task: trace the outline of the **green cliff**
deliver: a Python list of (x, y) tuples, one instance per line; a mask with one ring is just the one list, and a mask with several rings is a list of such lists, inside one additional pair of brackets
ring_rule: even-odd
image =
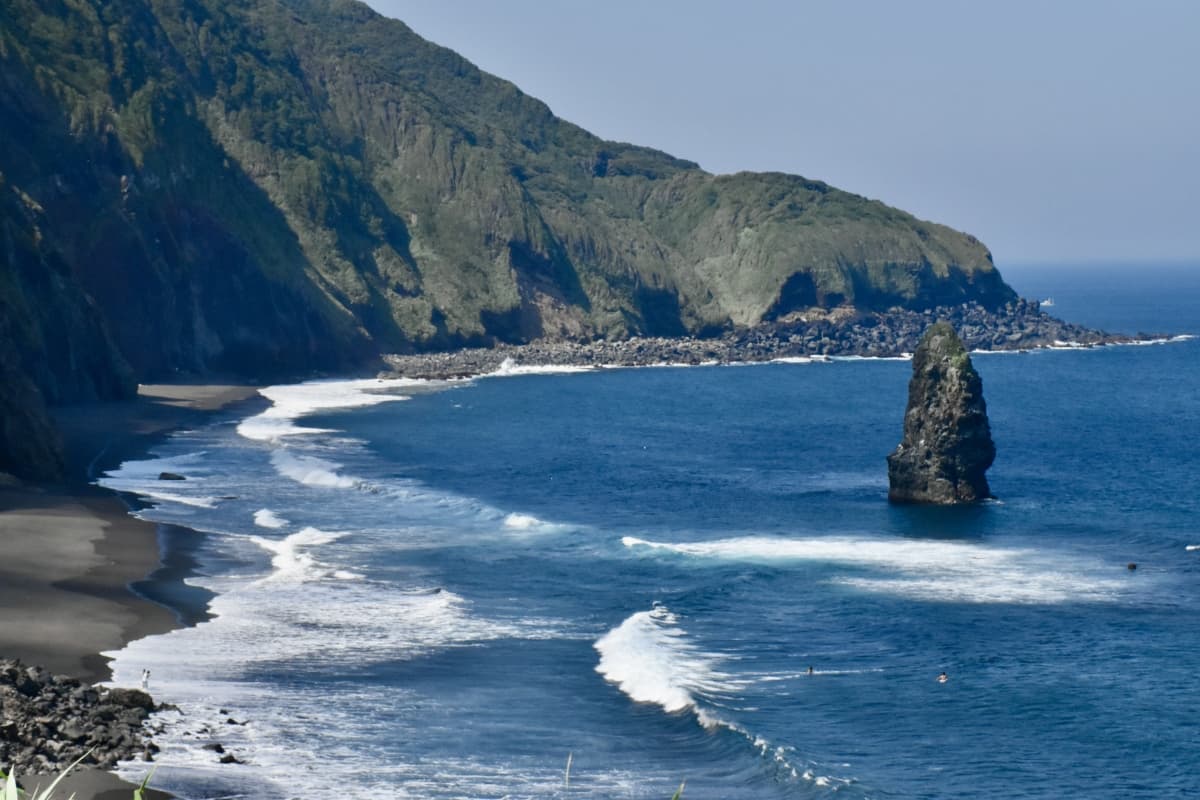
[[(0, 362), (51, 403), (123, 396), (137, 379), (222, 372), (262, 378), (365, 366), (377, 355), (493, 342), (704, 333), (781, 318), (808, 307), (922, 308), (971, 300), (996, 308), (1014, 297), (974, 238), (815, 181), (782, 174), (710, 175), (693, 164), (650, 149), (602, 140), (563, 120), (519, 89), (351, 0), (7, 0), (0, 8), (0, 172), (5, 242), (0, 278), (3, 307), (34, 309), (0, 328)], [(38, 371), (31, 342), (54, 340), (85, 360)], [(0, 458), (0, 471), (20, 461)]]

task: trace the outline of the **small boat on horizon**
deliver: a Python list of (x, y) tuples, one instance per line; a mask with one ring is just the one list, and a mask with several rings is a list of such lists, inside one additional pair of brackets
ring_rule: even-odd
[(1053, 307), (1055, 304), (1053, 297), (1048, 297), (1044, 299), (1039, 301), (1039, 307)]

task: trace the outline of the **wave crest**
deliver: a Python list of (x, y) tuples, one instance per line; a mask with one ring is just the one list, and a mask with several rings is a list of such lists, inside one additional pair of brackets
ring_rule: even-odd
[(732, 693), (744, 685), (719, 669), (723, 656), (704, 652), (688, 638), (675, 615), (661, 605), (651, 610), (635, 613), (593, 644), (601, 656), (596, 670), (634, 701), (659, 705), (667, 712), (692, 711), (704, 727), (711, 728), (722, 723), (697, 701), (697, 697)]
[[(789, 539), (772, 537), (744, 537), (692, 543), (662, 543), (627, 536), (622, 539), (624, 546), (712, 560), (778, 563), (819, 562), (854, 570), (848, 574), (833, 572), (829, 581), (869, 591), (942, 602), (1054, 604), (1070, 602), (1104, 602), (1119, 599), (1133, 590), (1129, 582), (1116, 577), (1117, 568), (1077, 554), (1029, 549), (993, 547), (963, 542), (836, 536)], [(881, 575), (863, 575), (863, 569), (886, 573)]]
[(237, 427), (238, 433), (245, 438), (258, 441), (272, 441), (288, 436), (328, 433), (328, 430), (295, 425), (296, 420), (304, 416), (327, 410), (357, 408), (408, 399), (400, 390), (424, 383), (411, 379), (361, 379), (354, 380), (315, 381), (291, 385), (278, 385), (259, 389), (259, 394), (271, 401), (271, 407), (261, 413), (243, 420)]

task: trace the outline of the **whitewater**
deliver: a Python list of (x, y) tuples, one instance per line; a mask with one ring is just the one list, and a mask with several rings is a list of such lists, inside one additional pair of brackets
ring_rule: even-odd
[[(687, 798), (899, 797), (1185, 797), (1194, 789), (1200, 596), (1200, 484), (1189, 443), (1200, 437), (1200, 340), (1180, 338), (1155, 348), (1072, 349), (978, 359), (999, 454), (989, 478), (1000, 501), (962, 510), (888, 506), (884, 457), (899, 438), (908, 363), (889, 360), (816, 360), (743, 367), (562, 371), (507, 366), (495, 377), (463, 381), (325, 381), (265, 388), (268, 408), (179, 434), (101, 481), (143, 497), (168, 549), (191, 527), (192, 584), (208, 621), (131, 643), (113, 655), (114, 684), (135, 685), (149, 667), (154, 696), (181, 709), (156, 716), (160, 752), (154, 783), (182, 798), (400, 797), (667, 798), (685, 780)], [(1082, 323), (1113, 326), (1103, 314), (1129, 311), (1132, 289), (1124, 285), (1076, 310)], [(1139, 328), (1195, 333), (1195, 303), (1162, 303), (1174, 320)], [(1071, 312), (1068, 287), (1048, 286), (1035, 291)], [(245, 763), (219, 765), (213, 742)], [(186, 476), (163, 490), (161, 470)]]

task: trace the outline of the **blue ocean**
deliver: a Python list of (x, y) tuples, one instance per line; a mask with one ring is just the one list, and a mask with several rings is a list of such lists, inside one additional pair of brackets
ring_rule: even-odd
[[(1159, 332), (1179, 339), (1152, 345), (977, 355), (998, 455), (988, 477), (997, 500), (958, 510), (888, 505), (885, 458), (900, 439), (910, 362), (858, 359), (737, 366), (546, 371), (510, 367), (470, 382), (331, 381), (263, 389), (264, 400), (164, 442), (145, 460), (125, 463), (101, 483), (146, 498), (141, 516), (159, 522), (167, 568), (141, 588), (199, 623), (133, 643), (114, 655), (114, 682), (133, 686), (148, 667), (153, 695), (182, 709), (158, 715), (160, 752), (153, 784), (185, 798), (671, 798), (772, 798), (1183, 798), (1200, 794), (1200, 342), (1182, 335), (1200, 333), (1200, 267), (1011, 268), (1004, 274), (1023, 296), (1054, 299), (1053, 313), (1068, 320), (1120, 332)], [(219, 765), (214, 741), (245, 763)], [(157, 481), (163, 469), (184, 474), (187, 481)], [(146, 765), (131, 762), (122, 771), (140, 778)]]

